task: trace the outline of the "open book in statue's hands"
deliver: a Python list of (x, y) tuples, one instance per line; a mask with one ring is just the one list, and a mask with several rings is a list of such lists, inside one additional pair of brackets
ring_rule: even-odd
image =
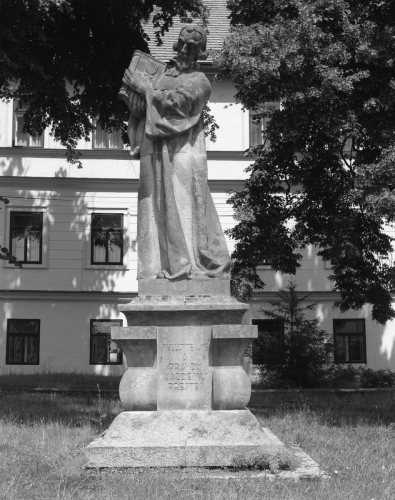
[[(151, 56), (140, 51), (134, 51), (131, 62), (129, 66), (125, 72), (125, 76), (123, 80), (123, 84), (119, 92), (119, 98), (122, 99), (129, 107), (129, 98), (132, 91), (137, 90), (140, 85), (145, 87), (154, 83), (163, 75), (166, 69), (166, 64), (157, 60)], [(128, 84), (128, 80), (130, 80), (130, 86)], [(132, 89), (129, 87), (136, 87)]]
[(140, 91), (149, 86), (154, 84), (164, 73), (166, 69), (166, 64), (159, 61), (151, 56), (140, 51), (134, 51), (131, 62), (125, 73), (122, 86), (119, 92), (119, 98), (125, 102), (131, 112), (128, 127), (128, 133), (130, 145), (130, 152), (132, 157), (138, 158), (145, 125), (145, 98), (143, 97), (144, 91)]

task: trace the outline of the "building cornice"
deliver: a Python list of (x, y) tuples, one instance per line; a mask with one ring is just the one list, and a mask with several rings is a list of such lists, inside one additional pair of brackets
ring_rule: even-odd
[(58, 302), (67, 302), (71, 301), (86, 302), (96, 302), (107, 303), (126, 304), (137, 296), (137, 292), (105, 292), (89, 291), (85, 292), (77, 291), (59, 291), (53, 290), (49, 291), (45, 290), (0, 290), (0, 300), (4, 302), (9, 301), (35, 301)]
[[(328, 301), (332, 302), (340, 299), (340, 293), (333, 291), (314, 291), (310, 292), (306, 291), (300, 291), (296, 292), (298, 299), (309, 295), (307, 300), (313, 302), (324, 302)], [(268, 291), (256, 291), (252, 294), (250, 302), (258, 302), (279, 301), (278, 292)]]
[[(47, 191), (65, 189), (89, 192), (95, 191), (108, 192), (137, 192), (139, 184), (139, 178), (98, 178), (44, 177), (12, 176), (2, 176), (0, 179), (0, 188), (13, 188), (32, 191), (33, 190)], [(211, 192), (221, 192), (233, 190), (240, 190), (244, 184), (244, 180), (213, 179), (208, 181)]]
[[(13, 147), (0, 147), (0, 156), (9, 157), (41, 158), (62, 159), (66, 159), (66, 149), (37, 148)], [(81, 153), (80, 159), (116, 159), (129, 160), (129, 150), (113, 149), (90, 149), (78, 150), (77, 148), (76, 152)]]
[[(0, 157), (5, 157), (9, 158), (13, 157), (18, 158), (22, 157), (27, 158), (37, 158), (66, 159), (66, 149), (33, 148), (13, 147), (0, 147)], [(89, 149), (85, 150), (77, 150), (77, 152), (81, 153), (80, 161), (91, 159), (109, 159), (114, 160), (137, 161), (139, 160), (131, 160), (129, 154), (129, 150), (111, 149)], [(207, 156), (208, 160), (220, 160), (253, 162), (255, 158), (244, 155), (244, 151), (207, 151)]]

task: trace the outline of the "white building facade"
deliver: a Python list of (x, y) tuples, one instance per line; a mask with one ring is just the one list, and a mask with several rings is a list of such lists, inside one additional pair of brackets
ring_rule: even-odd
[[(82, 154), (83, 170), (67, 163), (64, 150), (46, 131), (42, 138), (34, 139), (21, 132), (23, 117), (14, 102), (0, 102), (0, 195), (9, 199), (9, 204), (0, 206), (0, 244), (8, 248), (23, 263), (21, 268), (0, 260), (0, 373), (14, 372), (71, 371), (104, 374), (122, 374), (125, 367), (123, 355), (109, 339), (110, 325), (127, 323), (117, 308), (137, 295), (137, 241), (136, 234), (139, 161), (131, 159), (116, 133), (109, 135), (98, 130), (89, 142), (81, 141), (79, 148)], [(296, 281), (300, 293), (311, 293), (310, 300), (319, 302), (315, 314), (321, 317), (321, 326), (335, 336), (336, 350), (335, 362), (395, 370), (395, 326), (392, 321), (383, 326), (372, 320), (370, 307), (344, 313), (332, 308), (337, 296), (328, 277), (331, 273), (331, 265), (318, 256), (315, 247), (302, 251), (303, 260), (296, 276), (283, 275), (264, 265), (258, 270), (267, 288), (254, 294), (249, 312), (245, 314), (244, 323), (256, 322), (264, 331), (266, 321), (260, 309), (269, 307), (268, 302), (276, 298), (275, 293), (292, 278)], [(202, 66), (213, 85), (209, 105), (219, 127), (215, 144), (207, 140), (209, 186), (224, 230), (235, 225), (231, 206), (226, 203), (229, 189), (241, 189), (247, 174), (243, 171), (253, 160), (242, 154), (256, 138), (256, 131), (247, 112), (234, 102), (235, 87), (230, 83), (214, 81), (214, 70), (210, 62)], [(166, 51), (172, 42), (169, 36), (169, 43), (162, 48), (153, 50), (155, 56), (167, 59)], [(214, 2), (218, 16), (224, 17), (224, 2)], [(226, 32), (220, 31), (216, 44)], [(228, 241), (230, 252), (235, 243)], [(215, 14), (212, 22), (219, 22)]]

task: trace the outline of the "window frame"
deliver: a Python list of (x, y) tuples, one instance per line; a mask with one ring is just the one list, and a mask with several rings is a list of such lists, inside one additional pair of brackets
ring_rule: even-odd
[(274, 258), (267, 255), (266, 255), (257, 266), (257, 269), (260, 270), (260, 269), (265, 270), (272, 270), (273, 259)]
[[(12, 318), (7, 318), (7, 329), (6, 352), (6, 365), (15, 365), (22, 366), (33, 365), (35, 366), (40, 364), (40, 347), (41, 325), (41, 319)], [(10, 336), (22, 336), (23, 340), (23, 345), (22, 352), (24, 352), (25, 341), (25, 337), (28, 336), (37, 337), (37, 362), (33, 363), (27, 362), (14, 362), (10, 361), (10, 355), (9, 351), (10, 347)], [(33, 322), (31, 321), (37, 322), (38, 326), (38, 333), (27, 333), (15, 334), (10, 332), (12, 321), (20, 321)]]
[[(32, 269), (48, 269), (48, 264), (49, 246), (48, 242), (49, 234), (49, 205), (32, 206), (31, 202), (19, 201), (17, 205), (11, 203), (5, 206), (3, 211), (0, 211), (0, 221), (2, 217), (4, 230), (3, 237), (4, 246), (11, 250), (10, 234), (11, 212), (38, 212), (43, 214), (42, 224), (42, 236), (41, 259), (41, 264), (28, 262), (23, 265), (23, 270)], [(17, 272), (21, 270), (7, 260), (3, 260), (0, 264), (0, 267), (7, 268), (11, 268)]]
[[(104, 363), (95, 362), (93, 359), (93, 337), (98, 336), (102, 336), (106, 337), (106, 342), (108, 341), (111, 342), (111, 334), (93, 334), (92, 332), (93, 324), (98, 322), (103, 323), (113, 323), (113, 326), (123, 326), (123, 319), (90, 319), (90, 348), (89, 359), (90, 365), (95, 366), (118, 366), (123, 365), (123, 352), (121, 348), (117, 348), (121, 351), (118, 353), (119, 357), (119, 361), (115, 362), (111, 362), (111, 361)], [(109, 358), (108, 346), (107, 348), (107, 360)]]
[[(276, 111), (280, 109), (280, 103), (273, 101), (267, 101), (260, 106), (258, 110), (249, 110), (249, 147), (263, 146), (267, 140), (264, 137), (264, 132), (267, 128), (267, 126), (271, 118), (267, 117), (260, 120), (262, 142), (260, 143), (253, 144), (253, 137), (252, 139), (253, 131), (253, 126), (258, 126), (258, 123), (253, 123), (253, 116), (261, 112), (265, 112), (270, 110), (272, 111)], [(270, 147), (270, 143), (266, 144), (266, 149)]]
[[(45, 146), (44, 134), (39, 136), (35, 137), (27, 133), (25, 133), (27, 137), (27, 145), (17, 144), (17, 128), (18, 130), (17, 122), (18, 118), (23, 118), (26, 110), (27, 109), (23, 107), (19, 109), (19, 106), (13, 110), (13, 128), (12, 143), (12, 147), (21, 148), (27, 148), (31, 149), (32, 148), (43, 149)], [(42, 140), (40, 145), (32, 144), (32, 142), (40, 140), (38, 139)]]
[[(279, 323), (280, 327), (279, 329), (279, 333), (281, 337), (280, 344), (283, 351), (279, 357), (283, 360), (279, 362), (260, 363), (260, 365), (274, 365), (281, 364), (285, 362), (285, 336), (284, 321), (277, 319), (261, 318), (252, 319), (251, 324), (258, 326), (258, 339), (260, 334), (259, 329), (259, 325), (270, 322), (275, 322)], [(254, 349), (252, 349), (252, 364), (259, 364), (254, 362), (254, 355), (253, 353)]]
[[(121, 129), (117, 130), (119, 131), (108, 132), (105, 130), (103, 130), (97, 120), (95, 120), (94, 123), (95, 128), (92, 133), (92, 150), (116, 150), (121, 151), (125, 149), (125, 146), (122, 140)], [(104, 147), (98, 146), (96, 144), (98, 132), (102, 134), (107, 134), (107, 140), (108, 146)], [(118, 141), (118, 146), (109, 146), (111, 140), (114, 140), (115, 136), (114, 134), (119, 134)]]
[[(91, 234), (90, 245), (91, 249), (90, 258), (90, 264), (94, 266), (119, 266), (123, 265), (124, 259), (124, 245), (125, 241), (124, 220), (124, 214), (120, 213), (92, 212), (91, 215), (91, 225), (90, 223)], [(121, 251), (120, 262), (109, 262), (108, 259), (109, 252), (108, 248), (108, 244), (109, 240), (108, 236), (112, 229), (106, 229), (106, 260), (103, 262), (94, 262), (94, 248), (95, 250), (94, 241), (94, 229), (93, 222), (95, 217), (114, 217), (119, 215), (120, 219), (120, 230), (122, 237), (122, 244), (120, 248)]]
[(15, 255), (16, 252), (13, 250), (12, 239), (12, 232), (15, 227), (13, 224), (13, 215), (17, 214), (22, 215), (39, 214), (40, 218), (41, 224), (39, 228), (40, 232), (39, 261), (32, 261), (26, 260), (27, 254), (27, 243), (26, 232), (28, 229), (26, 226), (24, 229), (25, 232), (24, 237), (24, 260), (18, 260), (21, 264), (28, 265), (41, 265), (43, 262), (43, 247), (44, 225), (44, 219), (42, 211), (32, 210), (28, 211), (14, 210), (10, 209), (9, 238), (9, 249), (11, 255)]
[[(333, 320), (333, 362), (336, 364), (367, 364), (366, 336), (366, 320), (363, 318), (349, 318), (343, 319), (337, 318)], [(338, 361), (336, 354), (336, 337), (345, 337), (349, 337), (348, 342), (348, 350), (350, 353), (350, 336), (358, 336), (362, 337), (362, 341), (363, 343), (362, 348), (363, 360), (353, 361), (349, 360), (343, 361)], [(362, 332), (357, 332), (337, 333), (335, 328), (336, 323), (344, 322), (347, 321), (355, 321), (362, 322)]]
[[(126, 208), (120, 207), (115, 208), (106, 206), (101, 206), (99, 207), (87, 207), (85, 214), (85, 227), (84, 250), (84, 269), (97, 270), (102, 270), (106, 269), (114, 271), (117, 270), (125, 270), (129, 269), (132, 262), (131, 257), (131, 253), (136, 250), (133, 250), (132, 242), (132, 238), (130, 226), (130, 218), (136, 214), (130, 212), (130, 207)], [(122, 264), (91, 264), (92, 240), (92, 214), (99, 214), (108, 215), (123, 214), (123, 259)]]

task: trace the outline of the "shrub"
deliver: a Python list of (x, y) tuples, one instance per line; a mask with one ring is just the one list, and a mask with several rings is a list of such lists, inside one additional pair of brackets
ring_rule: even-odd
[(262, 369), (265, 373), (266, 377), (274, 385), (285, 388), (296, 387), (315, 387), (318, 380), (322, 378), (323, 367), (330, 361), (333, 350), (331, 339), (327, 332), (319, 326), (320, 318), (306, 319), (305, 315), (307, 311), (311, 311), (315, 309), (317, 303), (305, 305), (309, 295), (298, 297), (296, 290), (297, 286), (294, 282), (290, 281), (285, 289), (280, 289), (278, 293), (279, 300), (270, 302), (274, 309), (270, 310), (266, 309), (260, 310), (263, 314), (271, 319), (279, 321), (283, 324), (283, 337), (280, 344), (278, 334), (274, 335), (270, 332), (261, 331), (259, 337), (255, 342), (253, 347), (254, 359), (267, 358), (269, 352), (272, 359)]

